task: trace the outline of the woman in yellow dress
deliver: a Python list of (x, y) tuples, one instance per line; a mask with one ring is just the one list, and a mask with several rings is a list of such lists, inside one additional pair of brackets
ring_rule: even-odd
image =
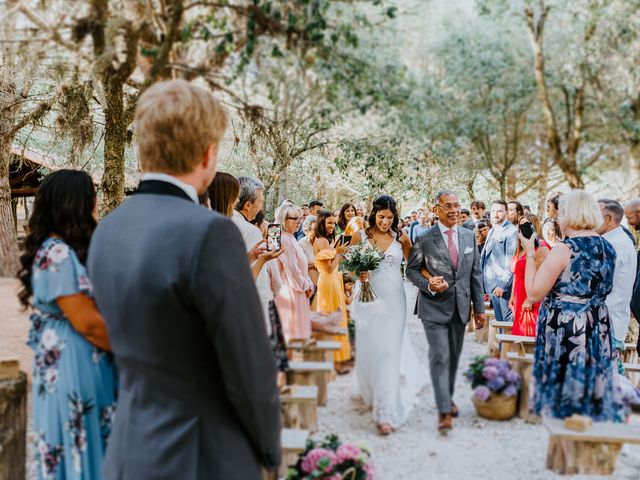
[[(313, 244), (315, 256), (315, 264), (319, 273), (315, 303), (316, 310), (325, 315), (340, 310), (342, 314), (340, 326), (346, 329), (348, 325), (348, 316), (344, 291), (342, 274), (337, 270), (343, 255), (348, 249), (343, 245), (334, 245), (335, 239), (336, 219), (332, 212), (324, 211), (318, 215), (315, 230)], [(351, 360), (351, 352), (348, 335), (341, 335), (334, 339), (340, 342), (341, 348), (333, 354), (337, 373), (346, 373), (351, 369), (345, 364)]]

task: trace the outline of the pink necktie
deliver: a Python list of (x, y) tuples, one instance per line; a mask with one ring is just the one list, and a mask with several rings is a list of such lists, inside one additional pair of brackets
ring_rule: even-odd
[(451, 228), (445, 232), (448, 237), (448, 248), (454, 268), (457, 269), (458, 267), (458, 251), (453, 238), (454, 232)]

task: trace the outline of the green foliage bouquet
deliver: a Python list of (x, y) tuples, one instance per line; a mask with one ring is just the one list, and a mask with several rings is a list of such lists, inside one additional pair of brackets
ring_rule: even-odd
[[(344, 258), (339, 267), (341, 271), (353, 272), (358, 276), (364, 272), (372, 271), (378, 268), (385, 257), (384, 253), (371, 245), (370, 243), (366, 242), (349, 247), (348, 251), (344, 254)], [(355, 298), (362, 303), (367, 303), (375, 301), (378, 298), (367, 279), (362, 284), (360, 289)]]

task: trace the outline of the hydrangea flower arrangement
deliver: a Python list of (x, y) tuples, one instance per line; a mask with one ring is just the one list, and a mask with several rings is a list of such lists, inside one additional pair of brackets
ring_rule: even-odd
[(474, 391), (474, 395), (476, 399), (483, 402), (488, 401), (492, 394), (502, 394), (508, 397), (512, 397), (516, 396), (520, 388), (522, 379), (520, 374), (512, 370), (509, 362), (485, 356), (477, 356), (466, 371), (465, 376), (470, 383)]
[(370, 452), (364, 447), (346, 443), (341, 443), (337, 435), (329, 435), (320, 441), (308, 440), (305, 451), (294, 466), (289, 467), (287, 480), (309, 480), (313, 479), (336, 480), (374, 480), (374, 471)]

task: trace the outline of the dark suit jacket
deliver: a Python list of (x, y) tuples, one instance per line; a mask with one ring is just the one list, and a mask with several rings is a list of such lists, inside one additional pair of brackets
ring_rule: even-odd
[(280, 409), (276, 381), (276, 370), (243, 241), (235, 225), (227, 218), (194, 204), (180, 188), (165, 182), (141, 182), (140, 191), (104, 219), (97, 228), (91, 243), (88, 264), (98, 306), (104, 316), (120, 375), (120, 389), (116, 415), (105, 458), (104, 474), (106, 479), (259, 479), (261, 474), (260, 463), (272, 469), (280, 463)]
[[(457, 310), (462, 321), (466, 324), (470, 318), (470, 306), (472, 302), (476, 313), (484, 313), (484, 303), (482, 283), (482, 275), (479, 265), (479, 253), (476, 246), (474, 232), (458, 226), (458, 266), (457, 271), (453, 266), (450, 255), (437, 223), (436, 225), (419, 235), (412, 249), (407, 268), (406, 275), (419, 290), (418, 309), (418, 315), (421, 319), (440, 324), (449, 323)], [(428, 290), (428, 281), (420, 272), (423, 265), (432, 276), (443, 276), (449, 285), (448, 289), (441, 294), (432, 295)]]

